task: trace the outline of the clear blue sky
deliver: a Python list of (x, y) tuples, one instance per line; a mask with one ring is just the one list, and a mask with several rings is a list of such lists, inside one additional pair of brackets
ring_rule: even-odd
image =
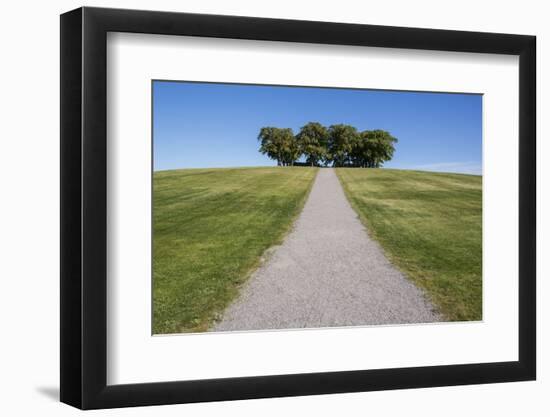
[(482, 96), (478, 95), (341, 89), (153, 81), (153, 104), (154, 170), (185, 168), (214, 167), (265, 166), (275, 165), (274, 161), (259, 153), (257, 136), (262, 126), (291, 127), (296, 134), (300, 127), (310, 121), (317, 121), (327, 126), (340, 123), (353, 125), (360, 130), (384, 129), (399, 139), (394, 158), (383, 167), (481, 174), (482, 148)]

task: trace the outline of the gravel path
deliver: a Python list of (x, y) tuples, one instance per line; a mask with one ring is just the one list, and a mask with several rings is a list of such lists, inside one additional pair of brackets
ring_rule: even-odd
[(225, 312), (222, 319), (214, 327), (212, 331), (249, 330), (342, 326), (433, 322), (441, 319), (418, 288), (404, 277), (386, 258), (377, 243), (371, 239), (347, 200), (337, 177), (333, 169), (320, 169), (303, 210), (290, 233), (281, 245), (273, 249), (270, 256), (252, 276), (242, 289), (239, 297)]

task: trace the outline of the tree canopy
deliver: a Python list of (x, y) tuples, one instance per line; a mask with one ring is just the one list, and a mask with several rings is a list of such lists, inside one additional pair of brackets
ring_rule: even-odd
[(308, 122), (295, 136), (291, 128), (265, 127), (261, 128), (258, 137), (260, 144), (260, 152), (277, 161), (278, 166), (292, 166), (304, 155), (307, 165), (318, 166), (322, 164), (326, 166), (345, 167), (379, 168), (387, 161), (391, 160), (395, 151), (395, 145), (398, 141), (390, 132), (378, 129), (372, 130), (358, 131), (355, 127), (344, 124), (338, 124), (332, 125), (327, 128), (318, 122)]
[(310, 122), (302, 127), (296, 138), (300, 151), (305, 157), (306, 163), (312, 166), (317, 166), (322, 161), (326, 161), (328, 156), (327, 146), (329, 135), (328, 131), (324, 126), (317, 122)]
[(389, 132), (382, 130), (374, 130), (370, 131), (366, 131), (360, 132), (359, 137), (352, 150), (351, 157), (354, 166), (362, 167), (377, 168), (381, 167), (384, 162), (392, 159), (395, 149), (394, 144), (397, 143), (397, 138), (393, 137)]
[(298, 144), (291, 128), (264, 127), (260, 131), (258, 138), (260, 142), (260, 152), (267, 155), (270, 158), (276, 160), (279, 166), (284, 166), (293, 165), (296, 160), (300, 158), (301, 154)]
[(360, 137), (359, 133), (355, 127), (343, 124), (338, 124), (329, 126), (329, 138), (328, 149), (333, 166), (339, 167), (352, 165), (351, 157)]

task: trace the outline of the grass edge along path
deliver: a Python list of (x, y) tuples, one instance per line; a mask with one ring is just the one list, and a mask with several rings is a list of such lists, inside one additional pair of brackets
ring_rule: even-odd
[(419, 287), (423, 289), (439, 311), (448, 321), (482, 321), (482, 176), (401, 170), (337, 168), (337, 174), (348, 200), (371, 235), (381, 246), (388, 259)]
[(285, 167), (265, 167), (258, 168), (196, 169), (161, 171), (154, 173), (153, 249), (153, 334), (162, 334), (206, 331), (232, 301), (238, 296), (240, 288), (257, 268), (268, 250), (282, 242), (301, 212), (313, 185), (317, 172), (317, 168)]

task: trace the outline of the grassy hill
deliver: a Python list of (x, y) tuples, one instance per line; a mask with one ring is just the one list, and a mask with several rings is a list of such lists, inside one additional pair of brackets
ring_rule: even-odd
[(429, 295), (434, 303), (450, 321), (482, 320), (482, 176), (382, 169), (360, 169), (338, 168), (337, 172), (348, 199), (373, 237), (379, 241), (389, 259)]
[(206, 330), (211, 321), (234, 299), (238, 292), (238, 288), (259, 263), (261, 255), (271, 246), (280, 242), (303, 206), (317, 170), (312, 168), (277, 168), (193, 169), (155, 172), (153, 181), (153, 333), (158, 334)]

